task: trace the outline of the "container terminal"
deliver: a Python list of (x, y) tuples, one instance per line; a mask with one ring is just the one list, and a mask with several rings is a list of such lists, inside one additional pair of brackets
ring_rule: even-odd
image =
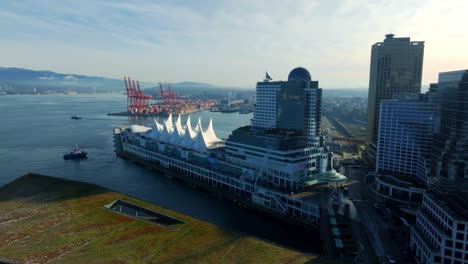
[(153, 96), (145, 94), (140, 88), (139, 82), (132, 79), (128, 77), (124, 77), (124, 82), (126, 91), (127, 103), (127, 111), (116, 113), (110, 113), (107, 115), (122, 116), (162, 116), (166, 117), (171, 114), (176, 115), (183, 115), (205, 110), (210, 109), (217, 104), (217, 100), (191, 100), (178, 97), (176, 92), (169, 87), (165, 90), (160, 82), (159, 85), (159, 98), (153, 98)]

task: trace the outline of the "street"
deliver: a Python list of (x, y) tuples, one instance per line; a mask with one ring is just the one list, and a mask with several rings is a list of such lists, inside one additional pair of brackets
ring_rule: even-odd
[(370, 187), (365, 181), (365, 177), (369, 171), (367, 169), (355, 168), (350, 168), (346, 167), (345, 174), (349, 180), (355, 183), (348, 186), (349, 192), (343, 196), (343, 206), (349, 203), (350, 211), (349, 215), (351, 227), (357, 243), (363, 247), (355, 259), (355, 263), (387, 263), (387, 256), (393, 256), (397, 263), (415, 263), (412, 259), (402, 255), (401, 252), (404, 247), (404, 240), (396, 223), (392, 220), (391, 213), (382, 205), (375, 205)]

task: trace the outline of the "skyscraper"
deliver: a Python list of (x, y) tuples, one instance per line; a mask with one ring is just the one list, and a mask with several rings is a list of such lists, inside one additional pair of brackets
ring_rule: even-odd
[(234, 130), (226, 142), (226, 151), (232, 156), (231, 161), (242, 165), (248, 168), (253, 167), (260, 167), (255, 181), (261, 181), (279, 187), (301, 189), (315, 184), (337, 180), (344, 180), (343, 176), (335, 172), (332, 165), (332, 154), (324, 143), (324, 137), (320, 134), (321, 112), (321, 90), (318, 85), (318, 81), (313, 81), (309, 72), (301, 66), (292, 70), (288, 77), (288, 81), (272, 81), (268, 74), (263, 81), (257, 83), (256, 102), (252, 126), (247, 126)]
[(434, 127), (435, 111), (434, 107), (435, 93), (427, 93), (425, 94), (400, 94), (395, 97), (396, 100), (385, 100), (381, 102), (379, 126), (378, 146), (377, 150), (376, 169), (375, 194), (382, 198), (404, 206), (410, 205), (414, 208), (420, 205), (423, 193), (430, 175), (430, 157)]
[(369, 154), (371, 159), (375, 159), (375, 154), (377, 146), (378, 125), (380, 110), (380, 101), (392, 99), (395, 94), (404, 93), (420, 93), (421, 89), (421, 83), (423, 62), (424, 46), (424, 41), (410, 41), (410, 38), (395, 38), (393, 34), (387, 34), (385, 41), (373, 44), (372, 46), (369, 85), (368, 104), (368, 118), (366, 142)]
[(288, 81), (272, 81), (266, 78), (263, 82), (258, 82), (257, 85), (256, 103), (252, 125), (256, 130), (273, 129), (289, 129), (301, 131), (306, 135), (308, 144), (315, 146), (320, 146), (321, 104), (322, 91), (318, 86), (318, 81), (312, 81), (310, 73), (304, 68), (299, 67), (292, 70), (288, 77)]
[(433, 151), (433, 170), (434, 176), (440, 176), (454, 179), (457, 178), (468, 178), (468, 70), (461, 70), (459, 71), (443, 72), (439, 74), (439, 80), (437, 90), (437, 110), (439, 114), (437, 121), (436, 134), (434, 138)]
[(398, 100), (385, 100), (381, 102), (379, 128), (379, 137), (376, 168), (376, 173), (387, 173), (418, 178), (419, 181), (426, 183), (428, 175), (429, 167), (419, 166), (426, 161), (429, 165), (432, 142), (435, 113), (434, 104), (434, 100), (435, 94), (431, 93), (425, 94), (400, 94), (394, 98)]
[(436, 113), (432, 152), (432, 164), (431, 168), (432, 176), (429, 182), (428, 189), (424, 194), (422, 204), (418, 210), (415, 224), (411, 228), (411, 241), (410, 245), (416, 254), (419, 263), (467, 263), (468, 259), (468, 120), (468, 70), (460, 70), (439, 73), (439, 83), (430, 85), (431, 90), (436, 91)]

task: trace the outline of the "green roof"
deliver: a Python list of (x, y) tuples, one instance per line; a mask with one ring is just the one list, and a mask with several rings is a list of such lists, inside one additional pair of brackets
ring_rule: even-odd
[[(28, 174), (0, 188), (0, 212), (2, 223), (0, 227), (0, 262), (5, 259), (12, 262), (44, 263), (48, 262), (61, 263), (219, 263), (309, 263), (321, 262), (318, 256), (308, 255), (243, 234), (223, 229), (215, 225), (193, 217), (94, 185), (90, 184), (33, 174)], [(168, 226), (156, 224), (150, 221), (121, 214), (103, 206), (117, 200), (123, 200), (155, 212), (181, 220), (183, 223)]]

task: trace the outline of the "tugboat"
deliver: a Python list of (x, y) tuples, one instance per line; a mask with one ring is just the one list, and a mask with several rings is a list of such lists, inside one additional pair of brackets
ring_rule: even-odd
[(79, 149), (77, 145), (76, 145), (74, 150), (68, 154), (66, 154), (63, 156), (64, 160), (73, 159), (86, 159), (87, 157), (87, 152), (85, 152)]
[(71, 119), (78, 120), (82, 119), (82, 117), (78, 115), (73, 115), (75, 116), (71, 116)]

